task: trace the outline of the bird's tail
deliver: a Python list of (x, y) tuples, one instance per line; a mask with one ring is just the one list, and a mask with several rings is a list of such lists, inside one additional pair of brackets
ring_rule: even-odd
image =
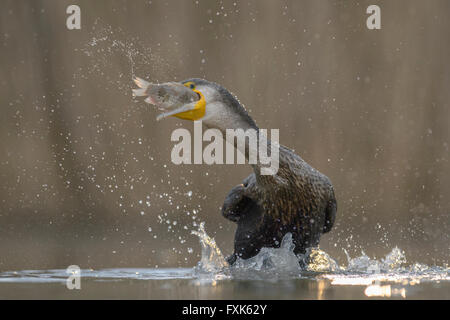
[(147, 90), (150, 84), (150, 83), (138, 77), (134, 77), (133, 80), (135, 83), (139, 88), (137, 89), (132, 89), (133, 95), (134, 96), (144, 96), (148, 95)]

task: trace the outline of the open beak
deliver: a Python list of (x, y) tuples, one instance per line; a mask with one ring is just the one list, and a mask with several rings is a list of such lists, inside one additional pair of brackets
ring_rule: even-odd
[(175, 116), (184, 119), (195, 120), (199, 113), (198, 109), (202, 104), (204, 110), (204, 99), (201, 94), (177, 82), (170, 82), (159, 84), (153, 84), (137, 77), (133, 79), (139, 89), (133, 89), (133, 96), (144, 96), (148, 97), (144, 101), (157, 107), (162, 113), (157, 116), (157, 120), (160, 120), (170, 116)]
[(179, 114), (183, 114), (183, 113), (195, 110), (195, 106), (196, 102), (190, 102), (192, 103), (185, 104), (181, 106), (177, 107), (170, 108), (171, 110), (162, 113), (157, 116), (157, 121), (161, 120), (170, 116), (175, 116)]

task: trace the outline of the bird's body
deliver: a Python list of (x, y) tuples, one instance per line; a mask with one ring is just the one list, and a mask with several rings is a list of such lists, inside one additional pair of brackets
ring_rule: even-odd
[[(270, 175), (261, 174), (262, 163), (252, 164), (254, 172), (245, 179), (243, 183), (233, 188), (228, 194), (222, 207), (222, 213), (225, 218), (237, 223), (234, 244), (234, 252), (228, 259), (229, 264), (233, 264), (237, 258), (247, 259), (253, 257), (264, 247), (279, 247), (283, 238), (286, 233), (292, 233), (296, 254), (305, 253), (306, 249), (318, 245), (321, 234), (330, 231), (335, 219), (337, 206), (332, 185), (327, 177), (312, 167), (291, 150), (283, 146), (279, 146), (279, 167), (276, 174)], [(244, 108), (232, 94), (220, 85), (201, 79), (189, 79), (181, 83), (199, 95), (199, 100), (165, 114), (189, 120), (201, 120), (206, 127), (218, 129), (223, 132), (229, 129), (252, 129), (258, 132), (259, 128)], [(136, 82), (142, 89), (152, 85), (140, 79)], [(249, 144), (242, 151), (247, 157)]]
[(262, 176), (254, 172), (244, 180), (242, 184), (232, 189), (226, 198), (221, 213), (228, 219), (237, 223), (234, 246), (234, 253), (227, 259), (231, 264), (238, 258), (247, 259), (257, 254), (264, 247), (279, 247), (285, 234), (289, 232), (293, 235), (294, 253), (298, 254), (305, 253), (307, 248), (317, 246), (319, 242), (321, 234), (329, 231), (334, 223), (337, 208), (333, 188), (328, 178), (313, 168), (288, 148), (280, 146), (280, 166), (276, 176)]

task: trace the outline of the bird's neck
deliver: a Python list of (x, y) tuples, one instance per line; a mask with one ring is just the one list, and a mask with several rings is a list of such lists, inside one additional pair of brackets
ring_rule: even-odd
[(238, 116), (234, 115), (234, 118), (227, 118), (223, 121), (217, 121), (213, 124), (206, 122), (205, 124), (207, 127), (219, 129), (228, 145), (227, 147), (233, 148), (238, 151), (236, 156), (227, 149), (226, 157), (227, 163), (235, 163), (233, 158), (237, 158), (238, 163), (243, 163), (238, 160), (243, 160), (252, 166), (256, 176), (266, 176), (264, 180), (270, 180), (269, 176), (274, 176), (278, 171), (280, 158), (279, 154), (280, 150), (278, 141), (279, 139), (278, 130), (270, 130), (260, 129), (248, 115), (242, 116)]

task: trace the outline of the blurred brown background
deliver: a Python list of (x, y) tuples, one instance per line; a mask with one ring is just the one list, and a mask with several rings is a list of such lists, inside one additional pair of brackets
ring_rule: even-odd
[[(193, 266), (201, 250), (197, 240), (190, 232), (202, 220), (225, 254), (231, 253), (235, 225), (221, 217), (219, 209), (228, 190), (250, 173), (250, 166), (173, 165), (170, 160), (172, 129), (182, 126), (192, 129), (192, 123), (174, 119), (156, 123), (156, 110), (131, 97), (132, 74), (155, 82), (200, 77), (220, 83), (237, 95), (261, 128), (280, 128), (280, 143), (296, 150), (301, 156), (333, 180), (338, 198), (338, 217), (334, 230), (322, 238), (321, 247), (345, 265), (344, 248), (353, 256), (362, 252), (380, 258), (396, 246), (405, 250), (408, 261), (432, 264), (446, 264), (449, 256), (450, 170), (449, 158), (450, 92), (450, 5), (449, 1), (151, 1), (1, 1), (0, 29), (0, 270), (62, 268), (75, 263), (83, 268)], [(371, 4), (380, 4), (382, 30), (366, 29), (366, 7)], [(70, 3), (81, 6), (81, 30), (67, 30), (66, 9)]]

